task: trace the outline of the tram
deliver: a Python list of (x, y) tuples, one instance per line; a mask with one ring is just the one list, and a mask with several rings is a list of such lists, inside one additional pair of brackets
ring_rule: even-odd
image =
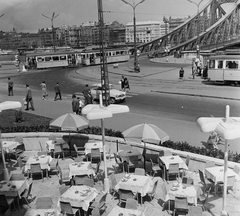
[[(112, 63), (123, 62), (128, 61), (130, 58), (130, 54), (128, 49), (126, 48), (110, 48), (106, 49), (105, 50), (106, 62), (108, 63)], [(86, 66), (95, 65), (99, 65), (100, 63), (100, 61), (101, 53), (99, 49), (86, 49), (81, 52), (81, 57), (82, 65)]]
[(240, 83), (240, 55), (215, 55), (217, 56), (213, 56), (209, 57), (208, 72), (208, 77), (211, 81), (224, 83), (227, 84), (235, 84), (235, 85)]
[(27, 53), (26, 56), (26, 63), (29, 68), (33, 68), (42, 69), (58, 67), (63, 67), (76, 66), (80, 64), (81, 64), (81, 58), (80, 53), (73, 51), (67, 52), (69, 51), (63, 51), (61, 52), (51, 52), (31, 53)]

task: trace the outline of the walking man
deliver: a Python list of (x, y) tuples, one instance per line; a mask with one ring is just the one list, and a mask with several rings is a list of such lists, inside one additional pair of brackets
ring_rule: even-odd
[(34, 112), (33, 98), (32, 100), (32, 93), (31, 89), (27, 83), (26, 85), (26, 94), (25, 101), (27, 102), (26, 107), (25, 111), (26, 110), (29, 110), (29, 102), (31, 106), (31, 108)]
[(60, 88), (58, 81), (54, 87), (55, 94), (55, 98), (54, 101), (56, 101), (58, 96), (59, 96), (60, 100), (62, 100)]
[(8, 81), (8, 96), (13, 96), (13, 82), (9, 76)]
[(72, 111), (76, 114), (78, 114), (79, 108), (79, 101), (74, 93), (72, 96)]
[(90, 104), (94, 103), (93, 102), (91, 92), (89, 87), (87, 83), (86, 85), (82, 92), (84, 96), (85, 100), (85, 105)]

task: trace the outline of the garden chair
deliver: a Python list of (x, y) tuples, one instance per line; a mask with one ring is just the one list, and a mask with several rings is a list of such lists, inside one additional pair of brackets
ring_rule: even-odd
[(76, 151), (77, 155), (77, 156), (81, 156), (85, 155), (85, 148), (83, 147), (77, 147), (76, 144), (73, 144), (74, 150)]
[(68, 183), (70, 181), (69, 174), (69, 170), (67, 169), (63, 169), (59, 166), (58, 165), (59, 169), (58, 167), (59, 171), (59, 177), (60, 177), (59, 181), (60, 185), (64, 183)]
[(52, 198), (50, 197), (38, 197), (35, 204), (37, 210), (38, 209), (51, 209), (53, 204)]
[[(227, 193), (228, 191), (228, 190), (232, 190), (234, 186), (235, 180), (236, 179), (235, 176), (228, 176), (227, 179)], [(224, 183), (225, 182), (219, 182), (217, 188), (217, 192), (219, 187), (222, 193), (223, 190), (224, 184)]]
[(60, 201), (60, 205), (61, 213), (64, 215), (71, 215), (75, 216), (80, 214), (79, 209), (80, 208), (76, 208), (72, 207), (70, 203), (68, 202), (66, 202)]
[(57, 175), (58, 177), (59, 175), (59, 168), (60, 170), (59, 165), (59, 160), (60, 156), (59, 154), (57, 159), (53, 158), (53, 159), (50, 164), (50, 169), (51, 173), (55, 172)]
[(93, 160), (101, 161), (101, 153), (99, 148), (92, 148), (91, 151), (91, 162), (92, 164)]
[(54, 144), (54, 148), (53, 153), (55, 159), (57, 154), (58, 156), (58, 154), (61, 155), (62, 155), (63, 160), (65, 157), (64, 151), (62, 147), (62, 145), (58, 144)]
[(122, 171), (123, 165), (123, 164), (117, 156), (116, 153), (112, 153), (114, 154), (115, 163), (114, 167), (115, 171), (116, 172), (120, 171), (118, 170)]
[(91, 203), (89, 207), (90, 210), (97, 208), (100, 210), (103, 210), (104, 213), (107, 207), (106, 204), (106, 200), (107, 194), (106, 192), (97, 203), (96, 201)]
[(74, 177), (75, 185), (84, 185), (84, 183), (85, 179), (89, 179), (90, 178), (86, 175), (81, 175), (83, 176), (78, 175)]
[(202, 171), (200, 169), (199, 172), (200, 182), (203, 186), (203, 192), (205, 192), (209, 186), (211, 190), (211, 186), (212, 188), (214, 183), (213, 182), (208, 180), (209, 179), (206, 179)]
[(117, 182), (116, 177), (114, 173), (113, 173), (109, 176), (110, 184), (110, 193), (112, 194), (112, 198), (114, 198), (115, 194), (119, 192), (115, 189), (115, 187), (117, 184)]
[(84, 181), (84, 185), (88, 186), (93, 188), (94, 186), (94, 180), (93, 179), (85, 178)]
[(126, 201), (126, 206), (125, 207), (126, 209), (130, 209), (137, 210), (138, 203), (137, 200), (130, 198), (129, 197)]
[(182, 213), (187, 214), (188, 212), (188, 204), (187, 197), (175, 197), (174, 213), (174, 215), (180, 215), (178, 214), (180, 211), (181, 215)]
[(209, 195), (210, 193), (211, 188), (210, 187), (207, 191), (207, 193), (205, 193), (199, 196), (198, 201), (198, 206), (202, 207), (203, 211), (210, 210), (207, 204)]
[(179, 164), (177, 163), (173, 164), (169, 164), (169, 168), (167, 172), (167, 179), (169, 182), (169, 176), (174, 175), (178, 177), (179, 177), (180, 172), (179, 169)]
[(61, 195), (69, 189), (69, 187), (64, 184), (60, 186), (59, 189), (60, 195)]
[(156, 193), (157, 186), (158, 184), (158, 179), (154, 184), (152, 191), (148, 193), (148, 195), (151, 199), (151, 202), (153, 200)]
[(96, 174), (95, 179), (96, 177), (97, 181), (99, 181), (99, 177), (101, 177), (102, 173), (101, 171), (100, 173), (100, 170), (101, 160), (97, 165), (95, 173)]
[[(183, 177), (187, 175), (188, 170), (182, 169), (180, 169), (180, 175)], [(190, 156), (188, 154), (185, 161), (186, 166), (189, 167), (190, 160)]]
[(158, 164), (155, 164), (155, 166), (151, 158), (150, 157), (151, 167), (152, 172), (151, 170), (152, 176), (154, 178), (156, 174), (162, 170), (160, 166), (159, 165), (159, 158), (158, 160)]
[(25, 166), (20, 156), (19, 158), (18, 156), (17, 161), (19, 168), (19, 172), (20, 170), (22, 174), (24, 171), (24, 166)]
[(134, 174), (139, 175), (145, 176), (145, 169), (141, 168), (135, 168)]
[(167, 211), (171, 216), (173, 212), (174, 212), (175, 206), (175, 200), (166, 200), (168, 201), (164, 202), (163, 206), (162, 211)]
[(43, 172), (39, 163), (35, 163), (37, 164), (31, 164), (30, 167), (30, 174), (31, 178), (33, 178), (33, 174), (39, 174), (40, 172), (42, 179), (43, 180), (44, 180), (43, 176)]
[(194, 183), (193, 179), (189, 177), (183, 177), (182, 180), (182, 184), (193, 185)]
[(24, 199), (29, 207), (30, 207), (29, 203), (30, 204), (28, 200), (30, 196), (31, 200), (32, 198), (33, 200), (31, 192), (32, 188), (33, 182), (31, 182), (28, 188), (23, 191), (20, 196), (21, 196), (21, 199)]
[(122, 203), (126, 203), (126, 202), (128, 198), (135, 199), (136, 197), (135, 193), (134, 195), (132, 191), (128, 190), (119, 189), (118, 191), (119, 197), (119, 201), (118, 205), (120, 206)]
[(189, 208), (187, 216), (202, 216), (203, 212), (202, 208), (197, 206), (189, 206)]

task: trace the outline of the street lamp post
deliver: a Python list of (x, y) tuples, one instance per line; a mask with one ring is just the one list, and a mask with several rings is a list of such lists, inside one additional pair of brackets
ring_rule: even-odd
[[(2, 112), (2, 110), (17, 109), (21, 109), (22, 106), (20, 102), (16, 101), (8, 101), (0, 103), (0, 112)], [(4, 178), (5, 180), (9, 180), (9, 172), (6, 166), (4, 152), (2, 144), (1, 133), (1, 129), (0, 131), (0, 145), (2, 157), (3, 165), (3, 170)]]
[(133, 19), (134, 35), (134, 72), (140, 72), (140, 68), (139, 67), (137, 54), (136, 39), (136, 21), (135, 10), (137, 6), (145, 1), (146, 0), (142, 0), (138, 3), (136, 5), (134, 1), (133, 4), (130, 3), (124, 0), (121, 0), (125, 3), (129, 5), (133, 8)]
[(53, 20), (58, 16), (60, 15), (58, 13), (56, 16), (54, 11), (51, 18), (43, 14), (40, 14), (46, 18), (51, 20), (52, 29), (52, 33), (53, 41), (54, 52), (56, 52), (55, 41), (55, 36), (54, 31)]
[(195, 4), (197, 7), (197, 44), (196, 49), (197, 53), (197, 57), (199, 57), (199, 53), (200, 49), (199, 44), (199, 7), (201, 3), (203, 0), (200, 0), (199, 3), (197, 3), (191, 0), (186, 0), (189, 1), (191, 3)]

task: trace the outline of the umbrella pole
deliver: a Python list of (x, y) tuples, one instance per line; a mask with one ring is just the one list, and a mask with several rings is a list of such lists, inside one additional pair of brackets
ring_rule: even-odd
[(109, 192), (109, 181), (107, 173), (107, 169), (106, 156), (105, 141), (105, 132), (104, 123), (104, 119), (101, 119), (102, 136), (103, 148), (103, 154), (104, 170), (104, 190), (105, 192)]
[(144, 168), (146, 172), (146, 142), (144, 142), (144, 150), (143, 148), (144, 156), (143, 154), (144, 162)]

